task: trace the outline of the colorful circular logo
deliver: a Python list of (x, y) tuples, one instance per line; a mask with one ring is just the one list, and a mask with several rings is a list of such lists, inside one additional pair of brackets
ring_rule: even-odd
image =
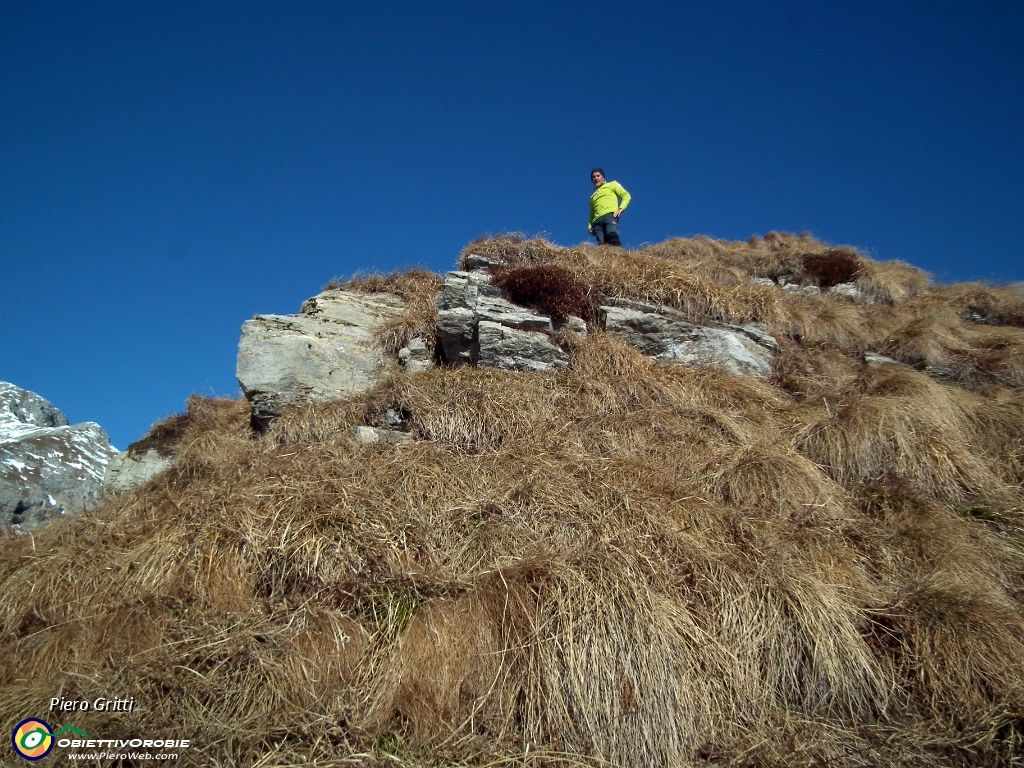
[(15, 752), (24, 759), (35, 761), (45, 757), (51, 750), (54, 744), (53, 732), (50, 726), (45, 721), (35, 718), (29, 718), (19, 723), (12, 733), (12, 742)]

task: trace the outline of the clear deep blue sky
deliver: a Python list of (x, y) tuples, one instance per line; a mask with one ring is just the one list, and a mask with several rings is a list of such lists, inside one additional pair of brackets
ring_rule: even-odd
[(944, 280), (1023, 280), (1021, 233), (1024, 214), (1024, 2), (962, 2), (438, 3), (248, 2), (0, 2), (0, 378), (41, 393), (76, 421), (97, 420), (121, 449), (142, 435), (154, 420), (181, 410), (190, 392), (236, 394), (235, 361), (240, 324), (256, 313), (293, 313), (334, 276), (418, 265), (442, 272), (452, 267), (461, 248), (481, 234), (520, 230), (568, 245), (585, 240), (590, 168), (600, 164), (635, 197), (622, 223), (626, 246), (697, 234), (740, 240), (772, 230), (809, 231), (829, 242), (855, 245), (878, 259), (904, 259)]

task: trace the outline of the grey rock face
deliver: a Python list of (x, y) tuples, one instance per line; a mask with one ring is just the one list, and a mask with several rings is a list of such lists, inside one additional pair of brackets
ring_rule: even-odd
[(955, 382), (960, 378), (959, 372), (955, 369), (949, 366), (938, 364), (934, 364), (925, 366), (924, 371), (927, 375), (940, 381)]
[(118, 452), (110, 445), (108, 435), (98, 424), (87, 422), (70, 426), (64, 414), (43, 398), (8, 383), (0, 382), (0, 529), (27, 531), (37, 529), (59, 515), (78, 513), (94, 505), (102, 495), (105, 466)]
[[(535, 311), (513, 304), (505, 293), (491, 285), (489, 273), (477, 270), (449, 272), (442, 290), (436, 299), (438, 314), (435, 332), (444, 357), (448, 362), (475, 364), (481, 367), (514, 370), (545, 370), (569, 364), (568, 355), (550, 340), (555, 331), (570, 330), (585, 335), (587, 326), (580, 318), (571, 318), (555, 327), (550, 318)], [(734, 374), (763, 378), (769, 376), (772, 356), (779, 346), (766, 327), (755, 324), (744, 326), (724, 325), (707, 326), (688, 323), (674, 309), (614, 298), (601, 307), (606, 333), (624, 340), (659, 362), (693, 365), (713, 365)]]
[(174, 464), (174, 457), (164, 456), (152, 449), (140, 456), (133, 456), (127, 451), (118, 453), (107, 465), (104, 480), (104, 486), (107, 491), (116, 492), (125, 492), (133, 490), (157, 476)]
[(481, 320), (478, 325), (480, 352), (478, 363), (480, 367), (510, 370), (529, 370), (544, 371), (556, 366), (567, 366), (569, 361), (568, 355), (550, 341), (546, 334), (521, 330), (493, 321)]
[(0, 422), (19, 423), (40, 427), (54, 427), (67, 426), (69, 422), (64, 414), (51, 403), (35, 393), (6, 382), (0, 382)]
[(512, 329), (529, 332), (552, 333), (554, 329), (550, 318), (529, 309), (518, 306), (503, 298), (496, 296), (480, 295), (475, 308), (476, 317), (478, 322), (486, 321)]
[(764, 277), (760, 277), (758, 278), (752, 278), (751, 281), (752, 284), (764, 286), (768, 287), (772, 287), (776, 286), (776, 282), (770, 278)]
[(571, 331), (583, 337), (587, 336), (588, 332), (586, 324), (580, 317), (570, 316), (563, 321), (559, 322), (553, 320), (552, 323), (555, 332)]
[(327, 291), (306, 301), (299, 315), (259, 315), (243, 324), (237, 362), (237, 377), (245, 395), (252, 404), (254, 424), (265, 426), (288, 407), (342, 398), (371, 388), (383, 378), (387, 363), (384, 352), (375, 337), (375, 332), (386, 319), (402, 314), (404, 302), (396, 296), (384, 293), (368, 294), (340, 291)]
[(763, 328), (756, 326), (705, 326), (692, 324), (682, 319), (679, 314), (670, 308), (623, 300), (615, 300), (601, 307), (606, 334), (625, 341), (659, 362), (701, 366), (713, 366), (737, 375), (765, 378), (770, 374), (773, 352), (778, 346), (776, 340)]
[[(825, 293), (833, 297), (846, 299), (860, 303), (877, 303), (874, 297), (864, 292), (854, 282), (840, 283), (824, 291), (816, 285), (800, 285), (791, 277), (779, 277), (778, 284), (785, 292), (810, 295), (817, 295)], [(774, 285), (773, 281), (766, 278), (755, 278), (750, 282), (761, 285)]]
[[(454, 364), (461, 363), (512, 370), (544, 370), (568, 364), (568, 356), (550, 341), (550, 336), (555, 330), (550, 318), (533, 310), (513, 304), (505, 293), (490, 284), (490, 276), (485, 271), (450, 271), (436, 300), (438, 312), (435, 334), (445, 360)], [(570, 318), (565, 325), (585, 331), (585, 323), (578, 318)]]
[(772, 336), (768, 327), (759, 323), (754, 322), (741, 326), (721, 323), (718, 327), (744, 335), (759, 345), (768, 349), (775, 351), (779, 349), (778, 341)]

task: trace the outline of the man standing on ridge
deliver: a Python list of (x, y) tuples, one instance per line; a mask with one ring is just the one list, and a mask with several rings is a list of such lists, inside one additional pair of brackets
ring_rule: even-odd
[(627, 191), (615, 181), (606, 182), (603, 169), (595, 168), (591, 173), (591, 180), (595, 189), (590, 198), (590, 215), (589, 232), (596, 237), (598, 246), (604, 244), (621, 246), (618, 227), (618, 221), (621, 214), (627, 207), (631, 198)]

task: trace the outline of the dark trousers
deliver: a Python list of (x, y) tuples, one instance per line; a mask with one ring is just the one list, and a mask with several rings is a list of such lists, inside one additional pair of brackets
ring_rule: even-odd
[(598, 244), (607, 244), (617, 246), (621, 246), (619, 235), (618, 223), (613, 214), (609, 213), (602, 216), (595, 220), (591, 226)]

